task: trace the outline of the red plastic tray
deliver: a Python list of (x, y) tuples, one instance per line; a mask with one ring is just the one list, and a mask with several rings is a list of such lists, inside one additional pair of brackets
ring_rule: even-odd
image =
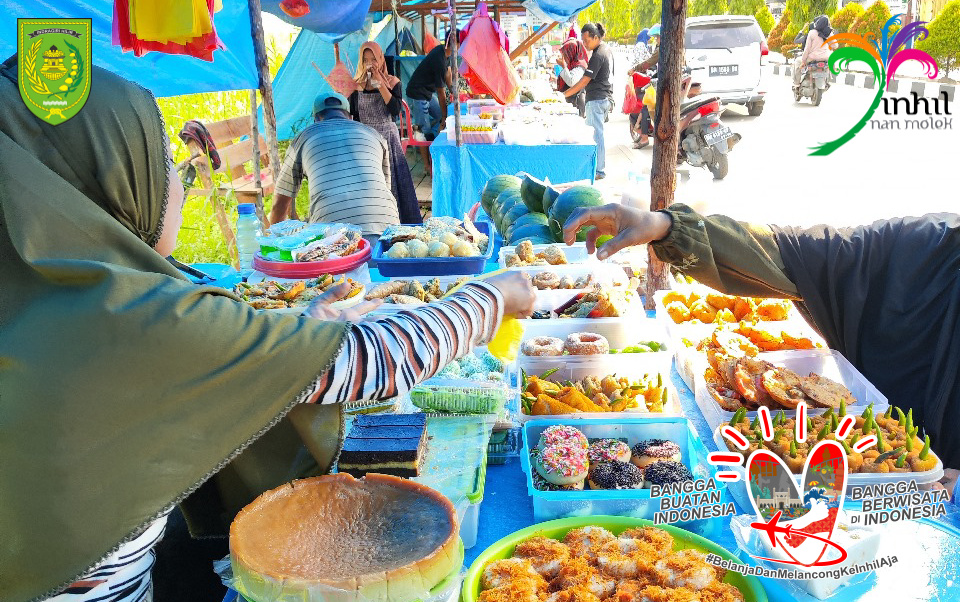
[(348, 256), (321, 261), (307, 262), (284, 262), (265, 260), (259, 252), (255, 254), (253, 264), (254, 269), (267, 275), (282, 278), (314, 278), (324, 274), (342, 274), (350, 271), (366, 263), (372, 255), (372, 247), (366, 239), (361, 239), (357, 251)]

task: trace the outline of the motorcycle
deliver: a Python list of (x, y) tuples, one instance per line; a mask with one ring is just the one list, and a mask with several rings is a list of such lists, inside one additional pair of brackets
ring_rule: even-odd
[[(830, 74), (828, 65), (826, 61), (815, 61), (806, 65), (801, 72), (801, 82), (799, 86), (792, 86), (794, 97), (796, 102), (800, 102), (803, 98), (809, 98), (811, 102), (814, 106), (819, 106), (824, 92), (830, 88)], [(790, 52), (791, 58), (795, 59), (801, 52), (798, 48)]]
[[(724, 109), (718, 97), (704, 96), (692, 93), (691, 74), (694, 69), (684, 67), (683, 92), (691, 100), (681, 105), (679, 126), (680, 134), (677, 162), (678, 166), (685, 162), (694, 167), (706, 167), (716, 179), (723, 179), (728, 173), (728, 154), (743, 137), (723, 124), (719, 118)], [(649, 84), (655, 87), (657, 79), (653, 78)], [(651, 125), (647, 134), (653, 134)], [(653, 106), (649, 110), (653, 114)]]

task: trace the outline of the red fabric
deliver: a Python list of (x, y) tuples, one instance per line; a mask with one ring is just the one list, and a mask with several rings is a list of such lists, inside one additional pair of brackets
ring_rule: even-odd
[(310, 9), (309, 5), (303, 0), (281, 0), (279, 7), (283, 12), (292, 18), (299, 18), (309, 13)]
[(624, 87), (626, 88), (624, 100), (622, 106), (622, 112), (625, 114), (641, 113), (643, 107), (642, 103), (637, 97), (635, 87), (629, 83)]
[[(152, 51), (193, 56), (208, 61), (213, 62), (213, 51), (225, 48), (217, 35), (215, 25), (210, 33), (201, 35), (185, 44), (156, 42), (140, 40), (130, 31), (129, 20), (129, 7), (128, 0), (115, 0), (114, 5), (113, 36), (112, 43), (121, 47), (125, 51), (133, 51), (137, 58)], [(205, 0), (213, 23), (215, 0)]]
[(837, 520), (838, 508), (830, 508), (828, 511), (828, 516), (818, 521), (816, 521), (802, 528), (794, 529), (792, 533), (785, 537), (785, 541), (790, 545), (794, 547), (799, 547), (807, 538), (801, 535), (792, 534), (800, 532), (810, 534), (827, 533), (831, 533)]
[(570, 29), (568, 33), (567, 39), (577, 39), (578, 37), (575, 27), (571, 25)]
[(502, 43), (503, 36), (487, 13), (486, 5), (481, 2), (467, 26), (467, 34), (460, 49), (462, 61), (459, 72), (465, 77), (473, 92), (489, 94), (501, 104), (507, 104), (513, 101), (519, 92), (519, 78)]
[(572, 69), (578, 67), (585, 69), (588, 67), (588, 59), (587, 50), (584, 44), (580, 40), (572, 39), (568, 39), (561, 47), (560, 51), (567, 63), (567, 68)]
[(435, 48), (440, 43), (437, 39), (429, 33), (426, 33), (424, 38), (423, 49), (423, 53), (426, 54)]

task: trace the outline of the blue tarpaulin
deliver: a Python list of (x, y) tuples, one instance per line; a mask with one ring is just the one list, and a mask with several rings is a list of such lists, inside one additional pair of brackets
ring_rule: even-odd
[[(313, 99), (322, 91), (330, 91), (330, 88), (311, 63), (315, 63), (327, 75), (335, 65), (334, 45), (313, 31), (302, 30), (293, 44), (273, 82), (278, 140), (290, 139), (312, 122)], [(386, 49), (394, 40), (393, 24), (388, 20), (374, 24), (372, 18), (367, 18), (360, 30), (349, 34), (339, 44), (341, 61), (349, 67), (356, 68), (360, 46), (371, 39)]]
[(593, 4), (597, 0), (526, 0), (522, 5), (539, 16), (545, 17), (546, 19), (563, 23), (567, 21), (579, 12)]
[(298, 18), (291, 17), (280, 9), (280, 0), (262, 0), (261, 5), (263, 11), (275, 15), (282, 20), (288, 23), (319, 34), (322, 39), (329, 42), (338, 42), (345, 39), (347, 35), (362, 28), (370, 8), (371, 0), (307, 0), (310, 12)]
[(223, 9), (214, 15), (214, 25), (226, 49), (215, 51), (213, 63), (191, 57), (151, 52), (139, 58), (111, 44), (113, 9), (113, 0), (0, 0), (0, 61), (16, 52), (17, 36), (17, 18), (92, 18), (93, 43), (92, 54), (94, 63), (150, 89), (157, 96), (170, 96), (191, 93), (249, 89), (257, 88), (259, 84), (251, 33), (248, 6), (244, 1), (223, 1)]

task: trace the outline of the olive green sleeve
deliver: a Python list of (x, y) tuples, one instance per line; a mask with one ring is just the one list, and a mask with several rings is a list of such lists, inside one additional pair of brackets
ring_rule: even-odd
[(786, 274), (783, 260), (772, 230), (768, 226), (743, 223), (728, 217), (718, 215), (706, 217), (700, 215), (684, 204), (675, 204), (665, 211), (671, 218), (673, 223), (669, 234), (666, 238), (651, 244), (658, 258), (703, 283), (724, 293), (748, 296), (799, 299), (798, 289)]

